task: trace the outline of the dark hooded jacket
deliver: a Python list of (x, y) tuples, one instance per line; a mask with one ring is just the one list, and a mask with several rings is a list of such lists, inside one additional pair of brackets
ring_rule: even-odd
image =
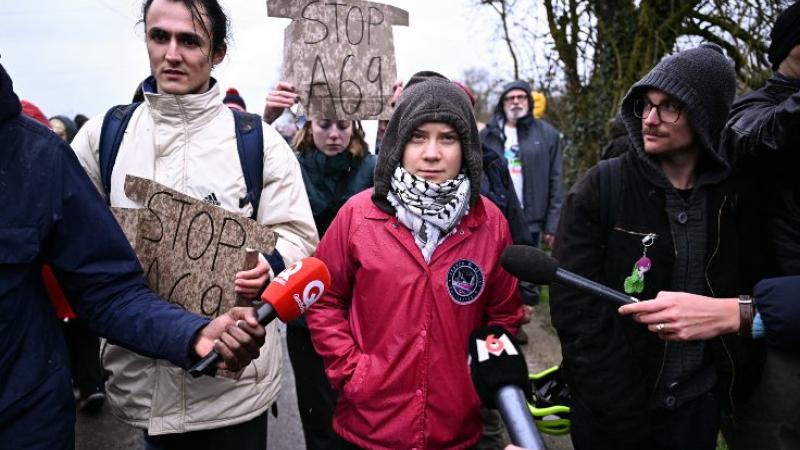
[(362, 158), (354, 158), (348, 150), (334, 156), (328, 156), (314, 147), (301, 152), (298, 156), (302, 171), (304, 182), (319, 236), (322, 237), (338, 211), (349, 198), (360, 192), (373, 186), (373, 180), (376, 157), (368, 153)]
[[(734, 71), (719, 49), (703, 46), (665, 58), (629, 91), (623, 102), (621, 114), (633, 146), (632, 151), (608, 162), (618, 165), (621, 179), (604, 182), (609, 165), (596, 166), (577, 182), (566, 198), (554, 254), (564, 268), (620, 291), (643, 251), (642, 237), (652, 233), (656, 236), (654, 244), (646, 250), (653, 266), (645, 275), (642, 299), (654, 298), (660, 290), (681, 291), (724, 298), (752, 291), (739, 276), (739, 254), (732, 189), (725, 181), (730, 167), (718, 150), (720, 133), (735, 93)], [(645, 327), (615, 313), (617, 307), (570, 288), (553, 286), (551, 292), (551, 315), (562, 344), (565, 375), (577, 397), (589, 407), (596, 425), (622, 442), (634, 443), (633, 448), (650, 448), (651, 416), (656, 409), (673, 410), (715, 388), (722, 404), (730, 405), (740, 385), (732, 386), (734, 379), (747, 387), (749, 378), (734, 368), (741, 343), (733, 336), (689, 343), (665, 343)], [(633, 115), (633, 104), (650, 89), (658, 89), (681, 101), (702, 152), (695, 187), (685, 200), (671, 185), (655, 157), (644, 152), (641, 120)], [(618, 183), (616, 207), (609, 213), (610, 183)]]
[[(555, 235), (562, 203), (562, 141), (560, 133), (553, 126), (542, 120), (534, 119), (531, 113), (533, 105), (530, 100), (528, 114), (517, 121), (517, 129), (519, 146), (522, 162), (524, 186), (521, 202), (527, 221), (527, 225), (530, 233), (544, 232)], [(507, 167), (508, 163), (505, 158), (504, 151), (506, 138), (504, 131), (506, 119), (502, 100), (506, 93), (513, 89), (523, 89), (530, 99), (531, 89), (529, 83), (522, 81), (515, 81), (505, 86), (494, 112), (493, 118), (480, 134), (481, 142), (484, 147), (499, 154)]]
[(483, 147), (483, 164), (484, 176), (481, 186), (481, 193), (492, 201), (501, 211), (508, 222), (514, 244), (521, 245), (532, 245), (531, 235), (528, 230), (526, 218), (510, 177), (506, 160), (499, 154)]
[(160, 299), (146, 287), (138, 261), (116, 221), (79, 164), (70, 147), (47, 128), (29, 118), (20, 115), (20, 103), (13, 91), (11, 80), (0, 65), (0, 201), (5, 206), (0, 209), (0, 349), (0, 442), (6, 448), (73, 448), (75, 411), (66, 346), (54, 311), (47, 296), (41, 275), (43, 262), (50, 266), (77, 312), (95, 332), (138, 353), (166, 359), (183, 367), (189, 367), (191, 344), (196, 333), (208, 320), (188, 313)]

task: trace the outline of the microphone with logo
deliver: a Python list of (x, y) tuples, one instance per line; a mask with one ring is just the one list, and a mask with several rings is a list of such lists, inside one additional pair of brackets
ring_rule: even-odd
[(574, 273), (561, 268), (558, 261), (537, 248), (523, 245), (512, 245), (503, 250), (501, 257), (501, 264), (506, 271), (521, 280), (536, 284), (547, 285), (555, 283), (575, 288), (584, 292), (620, 305), (635, 303), (639, 300)]
[(513, 444), (532, 450), (545, 450), (544, 444), (535, 425), (526, 400), (532, 396), (526, 361), (513, 337), (500, 326), (485, 326), (472, 331), (469, 340), (469, 364), (474, 386), (481, 400), (485, 406), (499, 411)]
[[(262, 294), (261, 299), (263, 303), (256, 311), (256, 316), (259, 323), (264, 326), (273, 321), (276, 317), (285, 322), (298, 318), (315, 302), (320, 298), (324, 291), (330, 283), (330, 274), (325, 264), (319, 259), (312, 257), (307, 257), (294, 263), (278, 274), (269, 284)], [(196, 378), (203, 374), (214, 376), (217, 363), (221, 362), (221, 357), (215, 349), (190, 369), (189, 373)]]

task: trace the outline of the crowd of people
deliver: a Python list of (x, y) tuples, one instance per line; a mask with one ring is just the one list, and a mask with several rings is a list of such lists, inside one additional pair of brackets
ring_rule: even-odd
[[(563, 194), (563, 134), (541, 117), (544, 102), (525, 80), (513, 80), (502, 89), (491, 120), (479, 130), (470, 87), (427, 70), (395, 85), (391, 119), (380, 124), (378, 142), (368, 143), (360, 121), (313, 117), (277, 130), (272, 125), (301, 99), (296, 86), (282, 80), (268, 93), (263, 114), (251, 114), (236, 88), (223, 92), (211, 72), (227, 56), (229, 19), (217, 0), (144, 0), (141, 14), (151, 75), (140, 83), (133, 102), (93, 118), (47, 115), (14, 92), (9, 70), (0, 68), (0, 198), (7, 207), (0, 210), (0, 376), (0, 448), (73, 448), (76, 411), (72, 387), (78, 388), (78, 409), (92, 412), (107, 402), (118, 419), (140, 430), (146, 449), (267, 449), (268, 415), (278, 398), (283, 364), (277, 324), (259, 325), (252, 308), (237, 307), (211, 320), (162, 300), (147, 287), (138, 260), (108, 207), (138, 207), (123, 191), (126, 175), (141, 176), (269, 227), (277, 237), (273, 251), (260, 253), (255, 268), (238, 272), (229, 288), (243, 299), (256, 300), (275, 275), (310, 254), (326, 263), (333, 281), (305, 316), (287, 323), (286, 337), (307, 449), (497, 449), (506, 446), (499, 414), (482, 407), (467, 365), (467, 336), (481, 326), (496, 324), (526, 343), (521, 327), (538, 301), (538, 287), (513, 277), (500, 266), (501, 251), (513, 244), (544, 246), (568, 270), (642, 300), (620, 308), (572, 287), (553, 285), (550, 291), (550, 313), (562, 346), (562, 375), (571, 390), (571, 438), (575, 449), (715, 449), (721, 430), (730, 450), (800, 448), (800, 306), (793, 301), (800, 283), (800, 193), (794, 171), (800, 137), (800, 2), (789, 6), (774, 23), (768, 55), (775, 75), (762, 88), (738, 97), (734, 67), (718, 45), (704, 44), (666, 56), (628, 90), (615, 119), (617, 131), (601, 160)], [(237, 377), (192, 377), (184, 370), (214, 349), (223, 357), (219, 367), (242, 373)], [(113, 112), (125, 115), (116, 143), (106, 135)], [(242, 122), (258, 130), (258, 146), (246, 144), (240, 134)], [(245, 159), (263, 161), (259, 174), (251, 178)]]

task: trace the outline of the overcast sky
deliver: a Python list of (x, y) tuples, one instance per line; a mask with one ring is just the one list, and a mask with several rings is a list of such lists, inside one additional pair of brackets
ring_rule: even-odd
[[(90, 117), (104, 112), (112, 105), (130, 102), (134, 89), (149, 72), (142, 26), (137, 24), (142, 0), (3, 0), (0, 9), (0, 61), (14, 80), (15, 90), (21, 97), (35, 103), (48, 115), (84, 113)], [(482, 67), (510, 74), (506, 48), (496, 38), (496, 21), (491, 10), (471, 6), (475, 0), (389, 0), (385, 2), (409, 11), (410, 27), (394, 27), (398, 75), (405, 80), (418, 70), (435, 70), (457, 79), (466, 68)], [(290, 20), (267, 17), (266, 0), (220, 0), (231, 16), (233, 41), (225, 61), (212, 72), (223, 88), (235, 86), (243, 96), (250, 112), (262, 111), (266, 93), (277, 81), (282, 61), (283, 31)]]

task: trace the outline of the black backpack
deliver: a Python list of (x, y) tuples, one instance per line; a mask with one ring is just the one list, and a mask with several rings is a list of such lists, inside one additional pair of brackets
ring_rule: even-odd
[(604, 160), (598, 162), (600, 200), (603, 211), (603, 215), (601, 218), (601, 226), (606, 234), (606, 238), (615, 225), (616, 219), (620, 204), (624, 181), (622, 174), (622, 156)]
[[(255, 220), (258, 211), (260, 197), (263, 186), (263, 131), (261, 117), (255, 114), (245, 113), (232, 109), (234, 116), (237, 147), (243, 175), (246, 183), (247, 195), (240, 200), (240, 207), (244, 207), (249, 202), (253, 207), (251, 218)], [(103, 121), (100, 138), (99, 158), (101, 179), (106, 201), (110, 203), (111, 175), (123, 137), (129, 121), (141, 101), (126, 105), (118, 105), (111, 108), (106, 114)]]

